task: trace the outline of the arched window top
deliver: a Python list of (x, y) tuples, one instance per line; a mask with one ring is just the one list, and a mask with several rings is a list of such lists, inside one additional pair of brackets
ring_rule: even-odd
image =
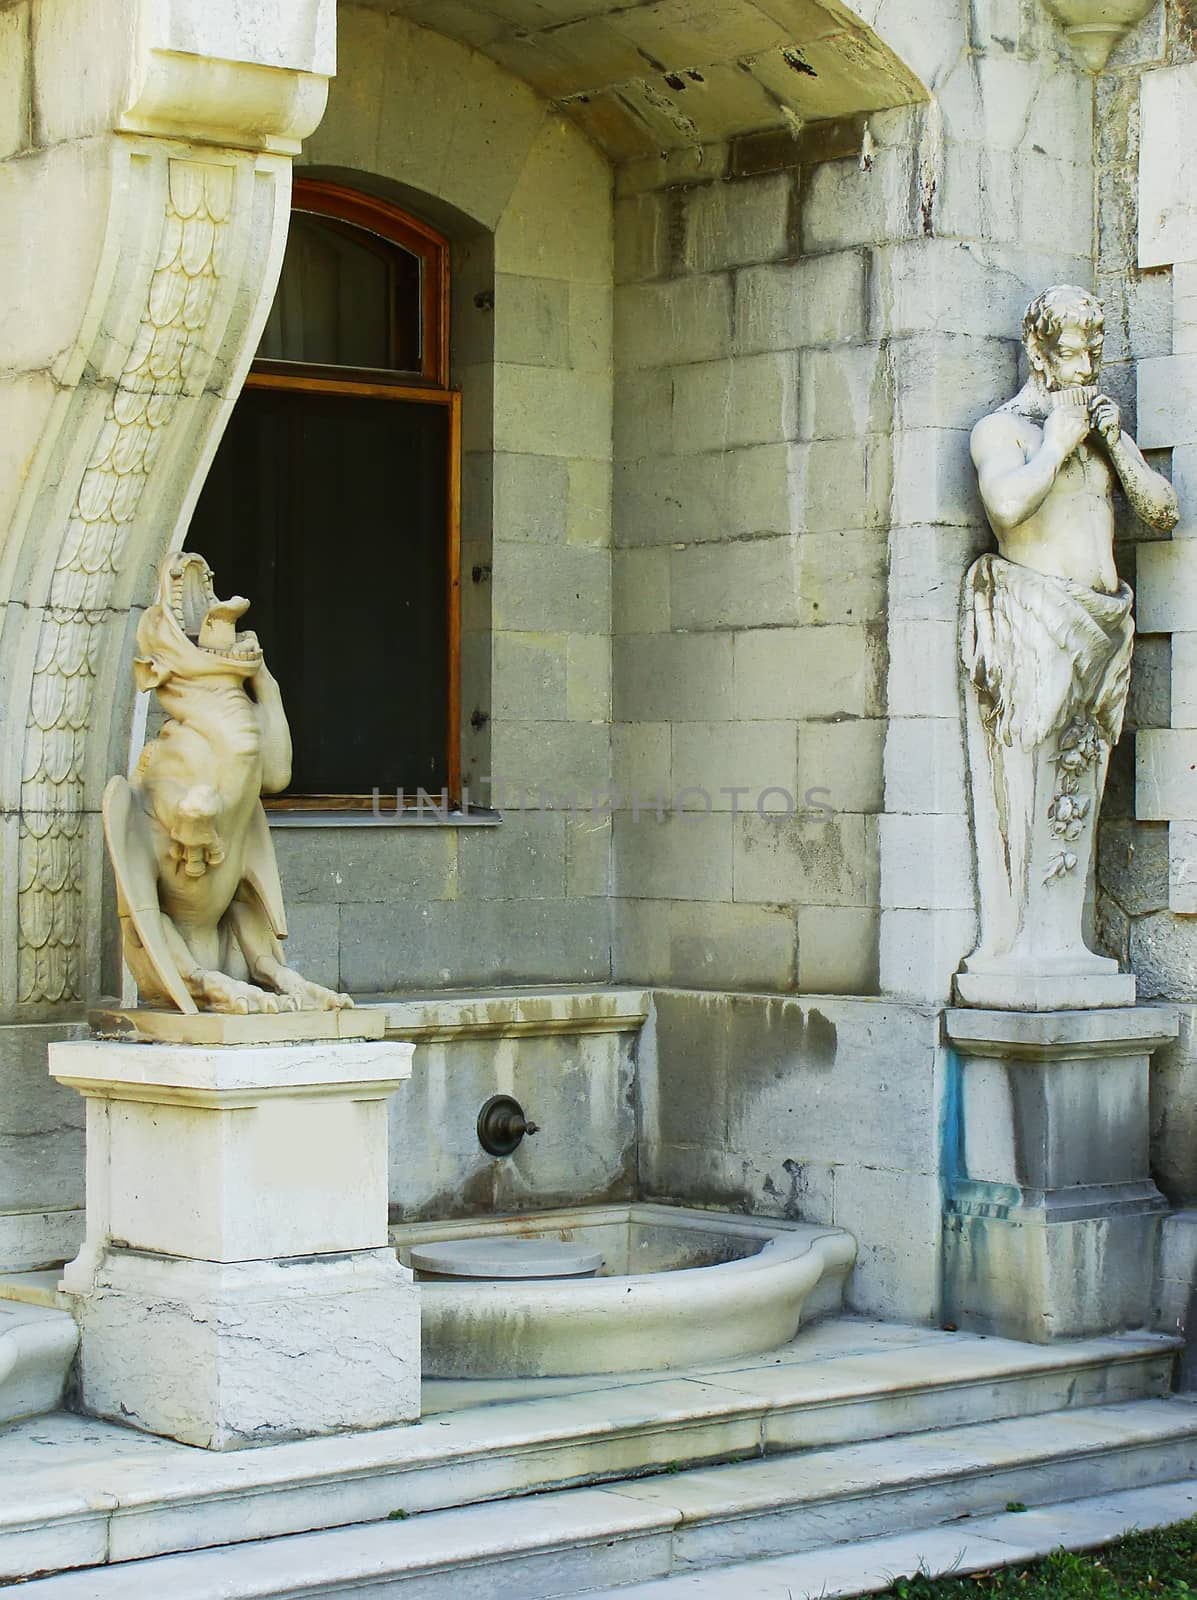
[(385, 374), (400, 382), (420, 381), (444, 387), (448, 381), (447, 319), (448, 243), (438, 232), (385, 201), (322, 179), (295, 179), (291, 225), (278, 291), (258, 351), (258, 366), (267, 370)]

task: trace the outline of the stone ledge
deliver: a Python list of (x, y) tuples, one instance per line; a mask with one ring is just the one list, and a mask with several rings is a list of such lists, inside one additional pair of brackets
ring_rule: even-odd
[(54, 1210), (41, 1209), (0, 1213), (0, 1261), (7, 1269), (34, 1270), (57, 1265), (77, 1252), (84, 1236), (85, 1214), (81, 1207), (67, 1207)]
[(147, 1044), (97, 1040), (61, 1042), (50, 1045), (51, 1075), (86, 1093), (121, 1099), (202, 1097), (197, 1103), (232, 1096), (259, 1099), (271, 1096), (343, 1095), (351, 1089), (384, 1095), (411, 1076), (411, 1049), (398, 1042), (325, 1042), (243, 1047)]
[(91, 1031), (98, 1039), (191, 1046), (262, 1046), (378, 1040), (384, 1036), (384, 1021), (374, 1010), (355, 1007), (343, 1010), (248, 1014), (188, 1013), (139, 1007), (124, 1009), (100, 1008), (87, 1013)]
[(485, 990), (369, 999), (359, 1002), (362, 1009), (378, 1009), (386, 1015), (386, 1036), (419, 1043), (465, 1039), (637, 1032), (648, 1017), (650, 997), (648, 990), (632, 988), (584, 988), (558, 989), (547, 987), (512, 990)]
[(26, 1304), (0, 1303), (0, 1425), (59, 1408), (79, 1339), (74, 1318), (61, 1311)]
[(1092, 967), (1104, 966), (1104, 971), (1091, 970), (1067, 973), (974, 969), (975, 957), (969, 957), (954, 978), (956, 1000), (964, 1007), (992, 1013), (1021, 1012), (1038, 1015), (1134, 1008), (1137, 991), (1135, 975), (1118, 972), (1118, 964), (1113, 959), (1090, 957)]
[(1124, 1055), (1150, 1051), (1178, 1036), (1179, 1018), (1176, 1009), (1163, 1006), (1138, 1006), (1083, 1010), (1039, 1012), (986, 1010), (963, 1007), (948, 1008), (943, 1015), (947, 1041), (964, 1049), (967, 1054), (1047, 1060), (1107, 1055)]
[[(62, 1270), (60, 1265), (55, 1267), (0, 1272), (0, 1308), (7, 1302), (56, 1310), (73, 1310), (74, 1300), (59, 1288)], [(84, 1226), (83, 1213), (78, 1212), (78, 1230), (81, 1241)]]
[(474, 808), (469, 811), (443, 812), (434, 808), (427, 810), (383, 811), (378, 815), (371, 811), (266, 810), (270, 829), (362, 829), (366, 828), (409, 829), (432, 828), (453, 829), (499, 828), (505, 817), (496, 811)]
[(1163, 1214), (1168, 1210), (1167, 1202), (1150, 1179), (1134, 1182), (1052, 1189), (1030, 1188), (975, 1179), (958, 1179), (945, 1203), (945, 1211), (951, 1216), (993, 1218), (1023, 1227), (1043, 1227), (1115, 1217)]

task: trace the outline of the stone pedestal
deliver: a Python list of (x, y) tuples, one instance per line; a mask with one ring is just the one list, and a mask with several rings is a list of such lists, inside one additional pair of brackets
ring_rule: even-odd
[(1157, 1235), (1166, 1204), (1151, 1178), (1149, 1164), (1149, 1065), (1152, 1052), (1177, 1034), (1177, 1015), (1166, 1008), (1138, 1008), (1036, 1013), (959, 1009), (946, 1012), (947, 1037), (954, 1049), (946, 1122), (945, 1315), (962, 1327), (1035, 1342), (1081, 1337), (1150, 1324)]
[(387, 1097), (411, 1074), (411, 1045), (375, 1042), (280, 1043), (235, 1046), (79, 1041), (51, 1046), (51, 1074), (87, 1096), (87, 1234), (82, 1253), (64, 1271), (63, 1288), (79, 1296), (82, 1398), (86, 1411), (212, 1450), (377, 1427), (416, 1419), (419, 1413), (419, 1292), (387, 1243)]

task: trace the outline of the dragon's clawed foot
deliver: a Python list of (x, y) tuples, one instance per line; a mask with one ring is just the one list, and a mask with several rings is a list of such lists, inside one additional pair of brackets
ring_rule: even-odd
[(204, 973), (202, 979), (204, 1008), (218, 1013), (241, 1014), (276, 1013), (293, 1008), (284, 1004), (282, 998), (252, 984), (231, 978), (219, 972), (209, 971)]
[[(290, 968), (282, 967), (274, 975), (274, 980), (278, 985), (282, 999), (294, 1001), (294, 1009), (305, 1010), (338, 1010), (352, 1008), (355, 1004), (349, 995), (337, 992), (303, 978), (301, 974)], [(284, 1009), (293, 1009), (289, 1005)]]

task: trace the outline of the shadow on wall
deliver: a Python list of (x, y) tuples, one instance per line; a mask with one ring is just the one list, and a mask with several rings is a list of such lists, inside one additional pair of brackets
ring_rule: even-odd
[(848, 1283), (848, 1304), (859, 1312), (925, 1322), (939, 1316), (941, 1215), (940, 1142), (947, 1069), (934, 1010), (878, 1000), (823, 997), (812, 1000), (660, 990), (640, 1047), (638, 1084), (640, 1194), (651, 1198), (844, 1227), (858, 1239), (858, 1264)]

